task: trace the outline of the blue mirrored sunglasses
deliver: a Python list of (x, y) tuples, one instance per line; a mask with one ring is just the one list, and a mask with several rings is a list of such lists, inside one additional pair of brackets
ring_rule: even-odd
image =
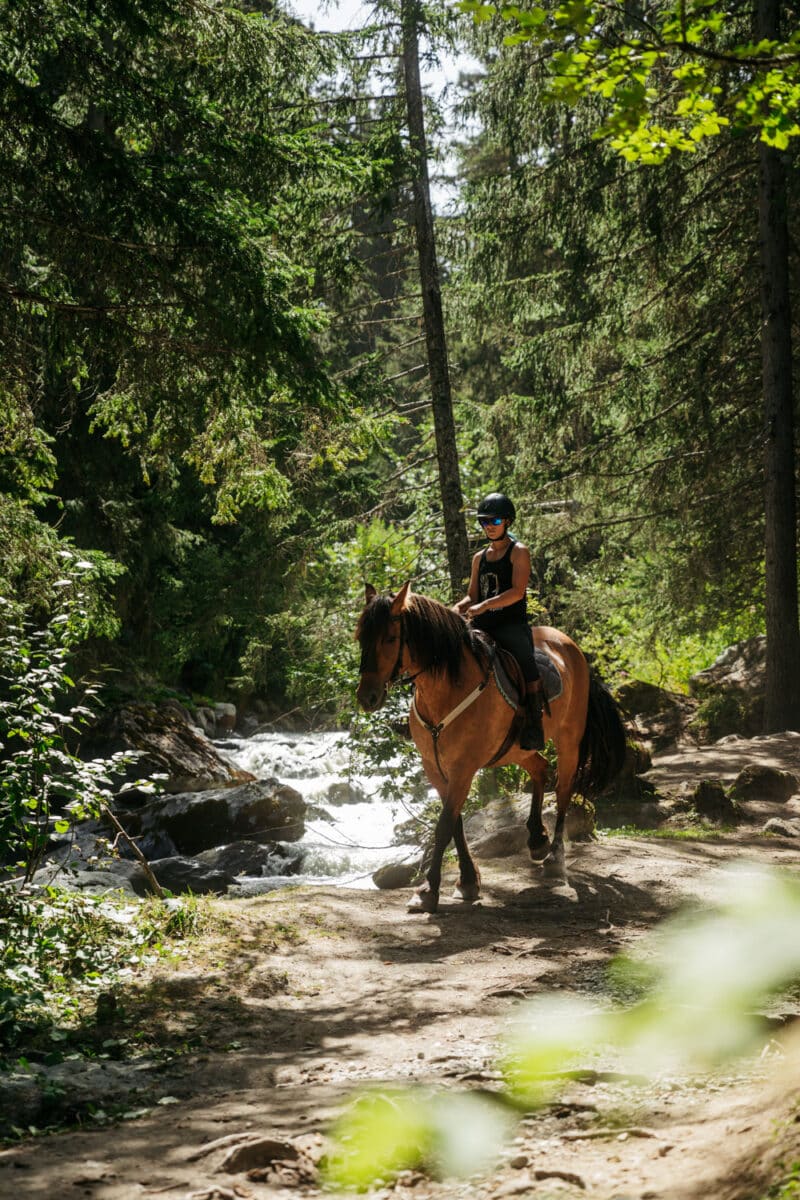
[(478, 516), (478, 523), (483, 526), (498, 526), (502, 524), (505, 518), (494, 516)]

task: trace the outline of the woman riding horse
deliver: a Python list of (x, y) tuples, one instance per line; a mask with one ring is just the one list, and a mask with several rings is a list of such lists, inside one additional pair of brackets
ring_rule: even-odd
[(526, 684), (525, 717), (520, 733), (520, 746), (524, 749), (540, 749), (544, 747), (542, 720), (543, 693), (527, 611), (527, 585), (532, 570), (529, 549), (508, 532), (516, 514), (514, 503), (502, 493), (491, 493), (482, 500), (477, 510), (477, 518), (490, 544), (474, 555), (467, 595), (454, 606), (455, 611), (460, 612), (512, 654), (521, 667)]
[(366, 602), (355, 633), (361, 645), (360, 679), (356, 697), (367, 712), (375, 711), (384, 703), (389, 684), (403, 678), (414, 681), (415, 693), (409, 716), (411, 733), (421, 755), (426, 776), (442, 798), (442, 811), (437, 823), (433, 853), (425, 884), (419, 889), (411, 908), (434, 913), (438, 904), (443, 854), (452, 838), (456, 843), (460, 872), (457, 895), (470, 902), (480, 896), (480, 875), (467, 847), (461, 813), (476, 771), (487, 765), (520, 764), (531, 776), (532, 802), (527, 824), (531, 859), (544, 862), (549, 873), (564, 877), (563, 829), (570, 796), (577, 791), (587, 797), (605, 788), (620, 770), (625, 758), (625, 734), (617, 707), (604, 686), (591, 675), (583, 654), (568, 636), (552, 628), (537, 626), (534, 632), (536, 647), (545, 650), (559, 671), (562, 691), (550, 704), (543, 731), (555, 744), (558, 762), (557, 816), (552, 846), (541, 819), (547, 761), (536, 751), (519, 744), (517, 712), (499, 683), (480, 633), (462, 616), (432, 598), (413, 594), (407, 582), (394, 597), (381, 597), (367, 584)]

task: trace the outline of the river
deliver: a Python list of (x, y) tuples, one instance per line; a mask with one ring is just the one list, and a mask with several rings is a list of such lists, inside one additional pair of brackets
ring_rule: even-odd
[(360, 773), (348, 733), (296, 733), (262, 732), (245, 739), (233, 737), (215, 743), (215, 747), (236, 766), (260, 778), (274, 776), (299, 791), (309, 806), (304, 837), (296, 845), (304, 851), (301, 874), (241, 878), (242, 890), (250, 894), (296, 884), (321, 884), (373, 889), (372, 872), (390, 862), (413, 861), (420, 856), (418, 845), (393, 843), (395, 826), (409, 820), (414, 814), (401, 786), (387, 799), (381, 789), (391, 784), (394, 764), (390, 762), (384, 775)]

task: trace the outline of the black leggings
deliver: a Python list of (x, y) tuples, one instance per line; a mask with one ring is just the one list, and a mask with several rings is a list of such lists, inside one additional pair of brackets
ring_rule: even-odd
[(505, 625), (500, 625), (488, 631), (501, 647), (511, 652), (519, 663), (523, 673), (526, 683), (533, 683), (540, 678), (538, 667), (535, 660), (533, 640), (531, 628), (527, 623), (516, 622)]

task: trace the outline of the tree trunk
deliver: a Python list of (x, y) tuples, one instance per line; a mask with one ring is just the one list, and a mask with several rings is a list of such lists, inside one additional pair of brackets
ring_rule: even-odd
[[(766, 669), (765, 732), (800, 728), (800, 628), (798, 618), (797, 557), (791, 324), (786, 177), (781, 153), (759, 141), (759, 243), (760, 247), (762, 372), (765, 426), (765, 563), (767, 652)], [(780, 0), (757, 0), (757, 38), (777, 38), (779, 28)]]
[(418, 33), (419, 11), (418, 0), (402, 0), (403, 60), (410, 145), (416, 161), (413, 183), (414, 215), (423, 300), (423, 308), (435, 434), (448, 563), (453, 598), (462, 596), (470, 573), (470, 557), (463, 508), (440, 284), (431, 205), (423, 106), (419, 67)]

